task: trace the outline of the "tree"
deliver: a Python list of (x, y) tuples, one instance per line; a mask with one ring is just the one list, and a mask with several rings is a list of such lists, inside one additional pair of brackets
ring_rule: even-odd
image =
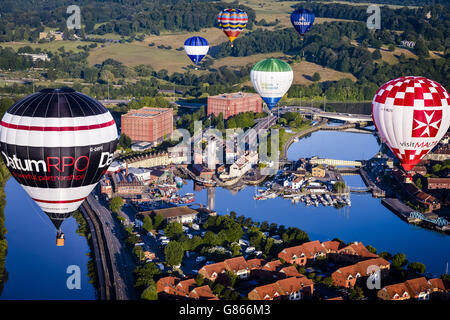
[(392, 259), (392, 265), (397, 268), (401, 268), (405, 265), (407, 264), (406, 255), (402, 253), (398, 253), (394, 255)]
[(364, 292), (362, 288), (358, 286), (356, 286), (350, 290), (350, 296), (349, 294), (350, 299), (355, 300), (360, 300), (364, 299)]
[(129, 137), (123, 133), (120, 135), (119, 142), (119, 146), (123, 148), (130, 148), (131, 146), (132, 141), (130, 137)]
[(369, 252), (376, 254), (377, 252), (376, 248), (372, 247), (374, 246), (368, 245), (366, 247)]
[(412, 272), (414, 272), (420, 274), (424, 274), (426, 269), (426, 267), (423, 263), (417, 262), (412, 262), (408, 264), (407, 269)]
[(378, 60), (382, 58), (382, 57), (381, 53), (379, 49), (376, 49), (374, 52), (373, 50), (372, 57), (374, 60)]
[(115, 196), (117, 197), (113, 197), (110, 202), (110, 207), (111, 211), (117, 214), (119, 214), (121, 209), (123, 206), (123, 199), (119, 196)]
[(156, 286), (157, 285), (154, 284), (150, 285), (145, 289), (141, 295), (141, 299), (148, 300), (156, 300), (158, 299), (158, 295), (157, 291)]
[(396, 48), (394, 44), (390, 44), (388, 47), (388, 50), (392, 52), (395, 51)]
[(429, 52), (428, 48), (425, 43), (425, 42), (421, 37), (416, 43), (415, 48), (416, 54), (420, 57), (424, 58), (429, 57)]
[(204, 279), (203, 275), (199, 274), (195, 277), (195, 281), (197, 285), (198, 286), (202, 286), (204, 283)]
[(164, 230), (165, 235), (170, 238), (176, 239), (180, 238), (178, 237), (183, 234), (182, 224), (177, 222), (173, 222), (168, 224)]
[(339, 181), (334, 184), (333, 185), (333, 189), (334, 191), (339, 193), (344, 191), (346, 187), (345, 183), (340, 181)]
[(134, 271), (135, 279), (136, 279), (135, 284), (136, 287), (147, 287), (154, 283), (153, 277), (159, 274), (160, 274), (160, 270), (156, 265), (155, 263), (148, 263), (144, 265), (136, 267)]
[(158, 230), (163, 227), (164, 217), (161, 215), (163, 214), (158, 214), (154, 216), (153, 221), (153, 225), (156, 230)]
[(322, 280), (322, 284), (323, 282), (326, 286), (331, 287), (334, 285), (334, 279), (333, 281), (332, 277), (326, 277)]
[(384, 251), (380, 253), (379, 256), (384, 259), (390, 261), (388, 260), (392, 260), (393, 257), (392, 256), (389, 252), (386, 252)]
[(222, 284), (218, 283), (216, 283), (214, 287), (213, 292), (216, 295), (220, 295), (220, 293), (224, 290), (224, 286)]
[(183, 245), (175, 241), (170, 241), (166, 246), (164, 250), (166, 261), (169, 265), (173, 266), (180, 265), (183, 258), (184, 252)]
[(227, 270), (226, 272), (229, 282), (232, 288), (233, 287), (234, 287), (236, 282), (238, 278), (238, 276), (234, 273), (230, 271)]
[(315, 72), (312, 76), (311, 80), (315, 82), (319, 81), (321, 78), (320, 74), (317, 72)]
[(143, 228), (148, 232), (150, 232), (153, 228), (153, 224), (151, 218), (148, 216), (147, 215), (144, 219), (143, 224)]

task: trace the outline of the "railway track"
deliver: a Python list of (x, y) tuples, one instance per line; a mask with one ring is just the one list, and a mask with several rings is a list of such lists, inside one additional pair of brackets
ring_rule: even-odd
[(97, 270), (101, 272), (99, 275), (100, 293), (101, 291), (100, 297), (106, 300), (115, 300), (116, 298), (111, 260), (109, 254), (105, 236), (101, 227), (101, 222), (97, 216), (85, 201), (82, 205), (83, 210), (87, 215), (92, 223), (95, 233), (98, 245), (99, 257), (100, 258), (96, 257), (97, 263), (99, 258), (101, 264), (101, 269), (97, 265)]

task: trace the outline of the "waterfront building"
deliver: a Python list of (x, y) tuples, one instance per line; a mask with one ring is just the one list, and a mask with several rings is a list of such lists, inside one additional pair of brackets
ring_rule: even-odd
[(446, 282), (441, 279), (437, 278), (427, 280), (424, 276), (423, 277), (413, 279), (400, 283), (386, 286), (379, 290), (377, 294), (377, 298), (384, 300), (405, 300), (409, 299), (424, 300), (429, 300), (432, 295), (448, 295), (450, 287), (450, 283)]
[(126, 174), (120, 172), (112, 174), (112, 180), (114, 187), (114, 191), (117, 195), (124, 196), (130, 196), (141, 195), (144, 190), (144, 184), (140, 181), (136, 179), (133, 175)]
[(213, 96), (209, 96), (207, 104), (207, 114), (209, 115), (213, 114), (217, 117), (222, 112), (224, 119), (228, 119), (228, 118), (243, 112), (255, 112), (257, 113), (262, 112), (262, 100), (260, 96), (256, 94), (252, 93), (247, 93), (240, 92), (236, 93), (224, 94)]
[(241, 156), (241, 157), (230, 166), (229, 171), (229, 177), (238, 177), (243, 175), (249, 171), (252, 167), (254, 165), (258, 162), (258, 152), (254, 152), (249, 154)]
[(310, 261), (314, 261), (317, 257), (323, 257), (327, 255), (327, 249), (317, 240), (311, 241), (298, 246), (286, 248), (281, 251), (278, 255), (278, 258), (282, 259), (290, 264), (305, 265)]
[(381, 279), (386, 278), (389, 274), (390, 266), (389, 262), (382, 258), (375, 258), (373, 259), (365, 260), (349, 266), (340, 268), (334, 272), (333, 272), (331, 276), (334, 282), (334, 285), (341, 287), (350, 288), (354, 287), (356, 284), (361, 283), (365, 279), (375, 273), (375, 270), (371, 269), (371, 265), (380, 268), (380, 275)]
[(192, 223), (197, 217), (198, 213), (199, 212), (186, 206), (182, 206), (178, 207), (175, 207), (160, 209), (146, 211), (142, 211), (137, 214), (137, 218), (143, 221), (146, 216), (154, 216), (160, 214), (165, 218), (163, 219), (169, 223), (172, 222), (178, 222), (183, 224), (188, 223)]
[(332, 259), (342, 262), (350, 263), (354, 263), (363, 260), (375, 258), (379, 257), (378, 255), (371, 252), (364, 246), (362, 242), (355, 242), (351, 244), (340, 249), (335, 253), (330, 253), (328, 256)]
[(170, 137), (173, 131), (173, 108), (153, 108), (145, 107), (140, 109), (129, 111), (128, 113), (121, 116), (121, 129), (124, 134), (131, 138), (132, 141), (137, 141), (150, 142), (154, 144), (160, 142), (166, 138)]
[(158, 152), (156, 153), (151, 153), (133, 156), (130, 157), (124, 160), (126, 164), (130, 167), (139, 168), (148, 168), (160, 166), (166, 166), (172, 163), (167, 152)]
[(450, 178), (427, 178), (427, 186), (428, 190), (441, 189), (450, 189)]
[(199, 179), (208, 181), (209, 179), (210, 181), (215, 173), (215, 171), (210, 169), (202, 164), (195, 164), (193, 165), (192, 166), (192, 170), (191, 170)]
[(314, 177), (322, 178), (325, 177), (326, 171), (324, 166), (319, 164), (320, 165), (313, 165), (311, 168), (311, 175)]
[(100, 189), (100, 193), (107, 196), (108, 199), (112, 198), (113, 190), (112, 186), (111, 181), (108, 177), (104, 176), (103, 176), (101, 180), (99, 182)]

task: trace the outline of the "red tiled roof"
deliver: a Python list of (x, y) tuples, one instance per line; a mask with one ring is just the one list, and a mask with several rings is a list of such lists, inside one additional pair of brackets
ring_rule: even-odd
[(263, 267), (264, 270), (272, 271), (274, 272), (279, 270), (282, 265), (280, 261), (281, 260), (273, 260), (275, 261), (267, 262)]
[(363, 244), (362, 242), (356, 242), (343, 248), (338, 251), (339, 253), (352, 254), (357, 255), (364, 258), (376, 258), (379, 256), (376, 254), (372, 253), (369, 251), (367, 249)]
[(159, 279), (157, 282), (157, 292), (161, 292), (165, 290), (166, 287), (170, 287), (170, 286), (174, 287), (175, 285), (180, 279), (176, 277), (175, 277), (170, 276)]
[(266, 297), (270, 299), (273, 299), (275, 295), (280, 296), (282, 295), (278, 287), (275, 283), (257, 287), (252, 290), (252, 292), (257, 294), (260, 300), (262, 300), (266, 299)]
[(207, 285), (206, 285), (199, 287), (195, 288), (189, 293), (189, 297), (200, 300), (219, 300), (218, 297), (213, 294), (209, 286)]
[(241, 270), (247, 270), (249, 269), (248, 265), (246, 261), (243, 256), (239, 256), (237, 257), (225, 260), (224, 262), (227, 269), (228, 270), (235, 273)]
[(256, 259), (251, 259), (247, 261), (247, 264), (250, 270), (259, 269), (261, 269), (266, 263), (266, 261), (262, 259), (254, 258)]
[(196, 284), (195, 279), (189, 279), (181, 281), (176, 285), (178, 286), (187, 293), (191, 291), (192, 289), (196, 287)]
[(305, 277), (300, 278), (296, 277), (291, 277), (286, 279), (278, 280), (276, 283), (280, 288), (283, 292), (283, 295), (289, 295), (292, 293), (300, 291), (300, 290), (306, 286), (314, 285), (312, 280)]
[(302, 254), (306, 256), (306, 258), (310, 259), (314, 258), (314, 255), (320, 253), (326, 254), (326, 249), (322, 246), (318, 240), (307, 242), (301, 245), (293, 247), (283, 249), (279, 254), (279, 257), (285, 259), (293, 259), (291, 258), (296, 257), (298, 258), (302, 256)]
[(426, 292), (431, 289), (431, 284), (427, 281), (425, 277), (419, 277), (421, 278), (417, 278), (405, 281), (405, 283), (411, 296), (417, 296), (422, 292)]
[(203, 266), (199, 271), (204, 270), (205, 272), (208, 277), (211, 277), (214, 272), (218, 275), (226, 270), (226, 267), (224, 262), (218, 262), (220, 263), (216, 263), (208, 265)]
[(284, 273), (287, 277), (304, 277), (303, 275), (299, 273), (295, 266), (289, 266), (281, 269), (280, 272)]
[(341, 245), (342, 244), (338, 241), (326, 241), (322, 243), (322, 246), (326, 248), (328, 250), (333, 251), (337, 251)]

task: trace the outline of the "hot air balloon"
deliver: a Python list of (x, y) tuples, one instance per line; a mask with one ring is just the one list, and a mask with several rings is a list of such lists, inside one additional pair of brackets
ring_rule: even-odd
[(207, 40), (201, 37), (195, 36), (187, 39), (184, 44), (184, 49), (186, 53), (195, 65), (199, 65), (198, 64), (203, 58), (207, 53), (209, 49), (209, 44)]
[(449, 128), (450, 122), (450, 96), (443, 86), (436, 82), (424, 77), (406, 76), (386, 82), (376, 93), (372, 102), (372, 117), (382, 142), (386, 143), (398, 159), (405, 170), (409, 171), (422, 160), (427, 153), (440, 141)]
[(305, 33), (310, 29), (314, 22), (315, 18), (315, 17), (314, 13), (306, 9), (296, 9), (291, 15), (291, 22), (294, 27), (300, 34), (302, 38)]
[(273, 108), (289, 89), (293, 80), (293, 72), (290, 66), (286, 62), (276, 59), (270, 58), (272, 59), (266, 59), (261, 61), (256, 64), (251, 71), (250, 77), (254, 88), (268, 106), (270, 110)]
[(233, 46), (233, 42), (246, 27), (248, 20), (247, 13), (239, 9), (224, 9), (219, 13), (218, 18), (218, 22), (219, 26), (223, 31), (228, 38), (231, 43), (231, 46)]
[(64, 245), (64, 235), (60, 228), (63, 220), (71, 216), (93, 189), (110, 165), (118, 140), (117, 127), (109, 111), (99, 102), (70, 88), (45, 89), (24, 98), (9, 108), (0, 122), (0, 150), (3, 160), (11, 174), (30, 196), (48, 216), (57, 230), (57, 245)]

